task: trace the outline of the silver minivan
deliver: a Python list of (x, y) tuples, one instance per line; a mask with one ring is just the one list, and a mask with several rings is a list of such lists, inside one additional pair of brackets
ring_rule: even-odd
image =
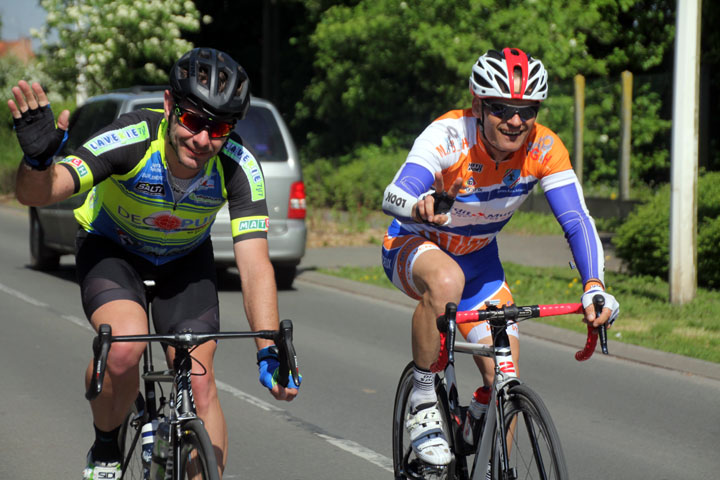
[[(289, 131), (280, 114), (271, 102), (252, 96), (248, 115), (235, 127), (245, 143), (261, 164), (265, 176), (267, 201), (270, 219), (268, 237), (270, 258), (275, 269), (278, 288), (285, 289), (291, 287), (306, 247), (305, 193), (301, 167), (297, 151)], [(85, 194), (49, 206), (29, 209), (31, 267), (40, 270), (57, 269), (61, 255), (75, 253), (75, 238), (78, 227), (72, 211), (84, 202)], [(141, 108), (162, 108), (164, 87), (153, 86), (124, 89), (91, 98), (77, 108), (71, 117), (67, 144), (58, 159), (79, 146), (96, 131), (110, 123), (121, 114)], [(219, 213), (211, 230), (216, 264), (219, 270), (235, 267), (228, 210), (226, 205)]]

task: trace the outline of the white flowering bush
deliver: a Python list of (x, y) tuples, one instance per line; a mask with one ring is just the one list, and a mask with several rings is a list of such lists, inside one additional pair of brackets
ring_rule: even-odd
[[(59, 82), (67, 94), (73, 93), (79, 80), (82, 84), (78, 88), (91, 95), (136, 84), (155, 84), (167, 82), (167, 71), (177, 58), (193, 47), (191, 43), (181, 38), (181, 32), (197, 32), (200, 27), (200, 14), (192, 1), (164, 0), (40, 0), (41, 6), (47, 11), (46, 26), (35, 34), (42, 42), (41, 68)], [(57, 43), (51, 42), (50, 38), (57, 38)]]

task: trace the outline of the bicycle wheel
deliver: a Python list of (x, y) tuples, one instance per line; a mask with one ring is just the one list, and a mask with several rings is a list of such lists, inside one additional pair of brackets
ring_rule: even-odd
[(219, 480), (217, 462), (213, 446), (204, 425), (200, 419), (194, 419), (182, 424), (181, 432), (181, 454), (179, 467), (181, 474), (180, 478), (196, 480), (198, 479), (207, 480)]
[(143, 480), (147, 478), (144, 474), (143, 470), (142, 455), (142, 448), (140, 435), (142, 426), (145, 420), (144, 408), (145, 404), (143, 396), (139, 393), (137, 399), (133, 404), (130, 411), (123, 422), (119, 434), (120, 448), (124, 455), (122, 478), (130, 480)]
[(492, 463), (492, 479), (513, 478), (553, 480), (565, 480), (569, 477), (559, 437), (548, 411), (538, 394), (524, 384), (518, 384), (509, 389), (509, 398), (504, 401), (504, 420), (508, 441), (508, 466), (515, 473), (505, 478), (502, 474), (502, 457), (499, 439), (496, 443)]
[(429, 465), (419, 460), (413, 453), (409, 436), (405, 429), (405, 419), (409, 406), (409, 398), (413, 382), (413, 364), (411, 361), (402, 372), (398, 385), (394, 404), (392, 434), (393, 460), (395, 480), (423, 480), (451, 480), (456, 478), (454, 473), (455, 453), (452, 435), (449, 431), (448, 411), (441, 383), (437, 384), (435, 389), (442, 389), (438, 394), (438, 398), (440, 402), (440, 411), (443, 418), (444, 432), (454, 457), (450, 465), (441, 467)]

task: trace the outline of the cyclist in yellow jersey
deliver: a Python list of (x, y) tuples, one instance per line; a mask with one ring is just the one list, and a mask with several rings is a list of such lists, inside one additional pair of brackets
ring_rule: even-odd
[[(144, 110), (128, 113), (97, 133), (59, 163), (53, 163), (53, 155), (60, 150), (67, 135), (69, 111), (61, 112), (56, 123), (42, 86), (19, 81), (8, 104), (24, 156), (17, 173), (16, 196), (26, 206), (44, 206), (91, 189), (83, 206), (75, 211), (79, 226), (76, 266), (84, 310), (94, 329), (106, 322), (117, 335), (147, 334), (147, 304), (143, 280), (157, 281), (156, 296), (152, 300), (155, 329), (160, 333), (178, 332), (188, 328), (198, 333), (219, 331), (218, 299), (210, 231), (215, 215), (225, 202), (229, 203), (236, 261), (243, 287), (245, 312), (252, 330), (278, 329), (277, 292), (267, 244), (268, 215), (261, 167), (233, 130), (234, 124), (245, 116), (250, 102), (250, 82), (244, 69), (225, 53), (209, 48), (196, 48), (180, 57), (169, 73), (170, 89), (165, 91), (163, 111)], [(110, 351), (104, 391), (91, 405), (96, 438), (90, 450), (83, 478), (120, 479), (118, 430), (138, 393), (138, 365), (145, 345), (139, 343), (118, 343)], [(218, 399), (213, 367), (216, 342), (208, 342), (193, 350), (193, 373), (208, 373), (193, 377), (194, 400), (216, 450), (221, 471), (225, 467), (227, 448), (226, 424)], [(277, 351), (271, 341), (257, 340), (260, 382), (279, 400), (293, 400), (300, 387), (291, 382), (285, 389), (272, 378), (278, 367)]]
[[(489, 50), (472, 67), (469, 84), (473, 96), (471, 108), (451, 111), (436, 119), (416, 140), (406, 160), (384, 193), (383, 210), (395, 218), (385, 236), (382, 252), (383, 265), (389, 279), (407, 295), (419, 301), (412, 321), (412, 345), (415, 368), (410, 410), (406, 423), (415, 453), (424, 463), (446, 466), (451, 460), (436, 404), (432, 364), (437, 359), (440, 346), (435, 321), (449, 301), (458, 304), (459, 310), (483, 308), (486, 302), (499, 306), (514, 303), (499, 259), (496, 236), (537, 184), (541, 185), (554, 214), (564, 230), (585, 288), (582, 300), (585, 310), (585, 321), (595, 326), (614, 321), (619, 311), (617, 300), (605, 291), (603, 250), (594, 223), (585, 206), (581, 187), (572, 169), (567, 149), (556, 134), (535, 120), (541, 103), (547, 96), (547, 74), (541, 62), (518, 49), (506, 48), (501, 51)], [(490, 330), (486, 323), (461, 325), (460, 330), (469, 342), (490, 343)], [(477, 357), (485, 386), (492, 385), (494, 372), (492, 359)], [(518, 337), (517, 326), (512, 324), (508, 331), (515, 364), (503, 367), (517, 369)], [(597, 319), (590, 301), (596, 293), (605, 297), (605, 308)]]

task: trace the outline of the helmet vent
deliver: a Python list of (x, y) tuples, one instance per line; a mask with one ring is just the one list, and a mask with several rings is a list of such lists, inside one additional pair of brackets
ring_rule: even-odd
[(488, 64), (498, 72), (504, 75), (506, 74), (506, 73), (502, 67), (502, 66), (497, 64), (494, 62), (488, 62)]
[(505, 78), (500, 76), (496, 76), (495, 78), (498, 86), (500, 87), (502, 93), (506, 94), (510, 94), (508, 87), (507, 82)]
[(491, 57), (498, 60), (504, 60), (504, 57), (499, 51), (495, 50), (488, 50), (487, 55), (489, 57)]
[(477, 83), (482, 87), (487, 88), (491, 88), (491, 84), (481, 76), (475, 72), (473, 72), (473, 75), (476, 83)]
[(531, 95), (534, 91), (538, 81), (536, 80), (529, 85), (527, 87), (525, 91), (525, 95)]

